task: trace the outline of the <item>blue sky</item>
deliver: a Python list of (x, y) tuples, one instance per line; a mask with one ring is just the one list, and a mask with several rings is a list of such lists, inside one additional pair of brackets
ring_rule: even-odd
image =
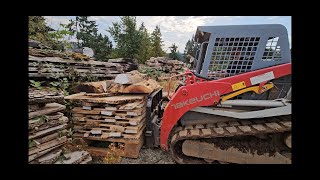
[[(168, 47), (175, 43), (178, 47), (179, 52), (183, 53), (185, 46), (186, 42), (191, 39), (192, 35), (196, 32), (197, 26), (224, 25), (235, 25), (258, 24), (282, 24), (287, 28), (289, 37), (290, 47), (291, 45), (291, 16), (137, 16), (137, 26), (139, 27), (143, 21), (149, 33), (151, 33), (157, 25), (160, 25), (164, 45), (163, 48), (166, 52), (170, 52)], [(98, 26), (99, 32), (107, 36), (111, 39), (110, 35), (106, 30), (112, 25), (112, 21), (113, 22), (121, 21), (119, 16), (90, 16), (88, 20), (95, 20)], [(75, 18), (75, 16), (45, 16), (47, 24), (54, 29), (58, 29), (60, 23), (68, 23), (69, 19)]]

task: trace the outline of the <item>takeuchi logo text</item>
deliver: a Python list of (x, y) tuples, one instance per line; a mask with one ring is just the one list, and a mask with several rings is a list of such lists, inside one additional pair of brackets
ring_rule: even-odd
[(218, 90), (215, 91), (211, 93), (207, 93), (202, 95), (198, 97), (191, 98), (184, 101), (180, 102), (177, 103), (172, 105), (176, 109), (184, 107), (188, 105), (203, 101), (204, 100), (206, 100), (212, 98), (214, 96), (220, 96), (220, 94)]

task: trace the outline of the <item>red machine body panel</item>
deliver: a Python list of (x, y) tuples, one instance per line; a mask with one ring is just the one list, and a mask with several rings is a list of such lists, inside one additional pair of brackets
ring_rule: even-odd
[(192, 72), (188, 71), (182, 75), (186, 75), (185, 86), (180, 87), (172, 96), (164, 111), (161, 128), (160, 135), (160, 144), (162, 149), (168, 150), (168, 139), (171, 131), (174, 126), (185, 113), (190, 110), (196, 107), (204, 106), (208, 106), (218, 104), (220, 100), (220, 96), (227, 94), (234, 91), (234, 85), (238, 83), (244, 83), (245, 87), (249, 87), (253, 85), (259, 84), (263, 84), (270, 80), (274, 79), (291, 74), (291, 63), (274, 66), (237, 75), (217, 80), (207, 81), (203, 79), (195, 77), (195, 76)]

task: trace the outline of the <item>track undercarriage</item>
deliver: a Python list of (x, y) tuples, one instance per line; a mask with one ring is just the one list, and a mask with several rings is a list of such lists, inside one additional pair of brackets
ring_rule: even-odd
[(174, 128), (170, 136), (170, 151), (175, 161), (182, 164), (195, 163), (228, 163), (251, 164), (291, 164), (291, 115), (285, 116), (259, 119), (243, 120), (234, 120), (226, 122), (209, 123), (205, 124), (181, 125)]

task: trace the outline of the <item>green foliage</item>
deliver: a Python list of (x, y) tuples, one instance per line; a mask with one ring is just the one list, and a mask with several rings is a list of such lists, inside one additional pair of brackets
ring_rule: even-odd
[(77, 45), (81, 48), (82, 47), (89, 47), (93, 49), (94, 51), (94, 57), (98, 60), (103, 61), (107, 59), (110, 55), (112, 51), (112, 44), (108, 37), (104, 36), (100, 33), (98, 35), (98, 31), (97, 26), (95, 21), (89, 21), (88, 18), (90, 16), (76, 16), (76, 18), (70, 20), (70, 23), (65, 26), (73, 35), (75, 34), (78, 41)]
[(46, 25), (45, 20), (45, 18), (41, 16), (29, 16), (28, 23), (28, 31), (29, 39), (33, 39), (34, 40), (39, 41), (47, 45), (48, 42), (51, 41), (49, 36), (48, 33), (48, 31), (51, 29)]
[(149, 59), (153, 56), (155, 57), (162, 56), (166, 55), (162, 48), (162, 44), (163, 42), (161, 36), (160, 28), (161, 27), (157, 26), (151, 35), (147, 32), (143, 22), (137, 30), (136, 28), (136, 16), (122, 16), (120, 22), (112, 23), (112, 27), (107, 30), (111, 35), (116, 43), (116, 47), (111, 55), (112, 58), (125, 57), (130, 58), (134, 58), (138, 59), (139, 63), (145, 63), (145, 61)]
[[(48, 35), (51, 40), (50, 44), (53, 49), (62, 50), (64, 50), (66, 48), (70, 48), (73, 46), (65, 40), (63, 38), (66, 36), (72, 36), (73, 34), (73, 32), (72, 32), (68, 29), (66, 24), (60, 24), (60, 26), (58, 30), (53, 32), (49, 32)], [(62, 28), (61, 30), (59, 29)]]
[(44, 115), (40, 115), (42, 116), (39, 116), (35, 118), (32, 119), (32, 121), (34, 121), (47, 122), (48, 120), (48, 116)]
[[(74, 132), (75, 131), (71, 128), (65, 130), (67, 130), (66, 136), (68, 137), (72, 137), (72, 135)], [(61, 137), (65, 135), (61, 132), (59, 132), (59, 137)]]
[[(65, 96), (74, 93), (74, 88), (82, 82), (92, 82), (100, 80), (98, 78), (94, 76), (89, 72), (85, 74), (80, 74), (71, 67), (69, 67), (65, 73), (61, 74), (59, 72), (55, 73), (52, 73), (51, 78), (55, 79), (55, 80), (49, 83), (49, 88), (53, 90), (59, 90), (63, 91)], [(62, 77), (62, 75), (65, 76), (67, 77)]]
[(97, 24), (96, 26), (95, 21), (89, 21), (88, 18), (90, 16), (76, 16), (76, 18), (74, 19), (70, 19), (70, 23), (66, 26), (73, 35), (76, 35), (76, 37), (78, 41), (78, 46), (81, 47), (87, 46), (91, 44), (94, 39), (94, 34), (97, 34), (98, 29), (97, 28)]
[(70, 86), (69, 82), (67, 78), (62, 78), (56, 77), (54, 78), (58, 80), (56, 81), (50, 82), (49, 84), (51, 89), (61, 90), (63, 91), (65, 96), (69, 95), (69, 86)]
[(142, 67), (138, 69), (139, 72), (145, 74), (153, 79), (158, 79), (156, 78), (160, 77), (163, 72), (156, 69), (152, 69), (147, 67), (144, 68)]
[(162, 49), (163, 44), (161, 43), (163, 43), (161, 35), (160, 27), (157, 25), (154, 31), (152, 32), (151, 37), (151, 56), (154, 57), (158, 57), (165, 56), (166, 54)]
[(173, 45), (169, 47), (169, 48), (171, 52), (169, 55), (170, 58), (175, 59), (177, 60), (178, 58), (177, 49), (178, 47), (174, 44), (176, 43), (172, 44)]
[(41, 84), (45, 82), (44, 81), (42, 82), (31, 80), (29, 80), (30, 84), (28, 85), (32, 85), (30, 86), (34, 87), (38, 89), (42, 89)]
[(30, 148), (34, 146), (35, 145), (35, 141), (33, 140), (29, 140), (28, 144), (28, 148)]
[(106, 61), (110, 57), (112, 50), (112, 44), (108, 37), (105, 35), (106, 36), (102, 36), (99, 32), (99, 35), (95, 36), (95, 40), (94, 43), (89, 46), (90, 47), (95, 51), (95, 55), (94, 55), (97, 60)]
[(117, 57), (133, 58), (137, 58), (139, 57), (139, 53), (142, 37), (142, 35), (140, 31), (136, 29), (136, 17), (134, 16), (123, 16), (119, 17), (121, 18), (120, 22), (113, 22), (111, 27), (107, 30), (111, 35), (116, 43), (116, 47), (115, 49), (116, 53), (114, 55), (119, 56)]
[[(63, 91), (65, 96), (75, 93), (75, 87), (81, 83), (82, 82), (92, 82), (100, 80), (96, 77), (92, 76), (92, 74), (90, 73), (84, 74), (86, 75), (80, 74), (76, 71), (74, 71), (71, 67), (69, 68), (68, 69), (68, 73), (63, 75), (68, 75), (65, 77), (61, 77), (59, 73), (56, 73), (51, 76), (51, 78), (55, 79), (55, 80), (49, 83), (49, 89)], [(71, 109), (76, 106), (77, 103), (75, 102), (68, 101), (64, 100), (64, 104), (66, 108), (65, 114), (69, 117), (71, 116)]]
[(186, 44), (185, 51), (184, 49), (185, 58), (188, 58), (185, 56), (190, 55), (195, 58), (196, 58), (196, 54), (198, 49), (200, 48), (200, 44), (195, 41), (194, 38), (195, 38), (194, 35), (193, 35), (190, 41), (189, 39)]
[(146, 61), (147, 60), (151, 58), (151, 53), (150, 55), (151, 49), (151, 40), (150, 35), (145, 27), (143, 21), (139, 29), (139, 31), (141, 35), (140, 49), (138, 55), (138, 59), (139, 63), (144, 64)]
[(60, 25), (59, 29), (62, 28), (61, 30), (54, 31), (53, 29), (46, 25), (45, 20), (45, 18), (41, 16), (29, 16), (29, 22), (28, 20), (29, 25), (28, 29), (29, 39), (32, 39), (40, 42), (50, 47), (55, 50), (64, 50), (64, 47), (69, 45), (66, 41), (61, 40), (64, 36), (68, 35), (72, 35), (72, 31), (71, 33), (64, 24), (60, 24)]

